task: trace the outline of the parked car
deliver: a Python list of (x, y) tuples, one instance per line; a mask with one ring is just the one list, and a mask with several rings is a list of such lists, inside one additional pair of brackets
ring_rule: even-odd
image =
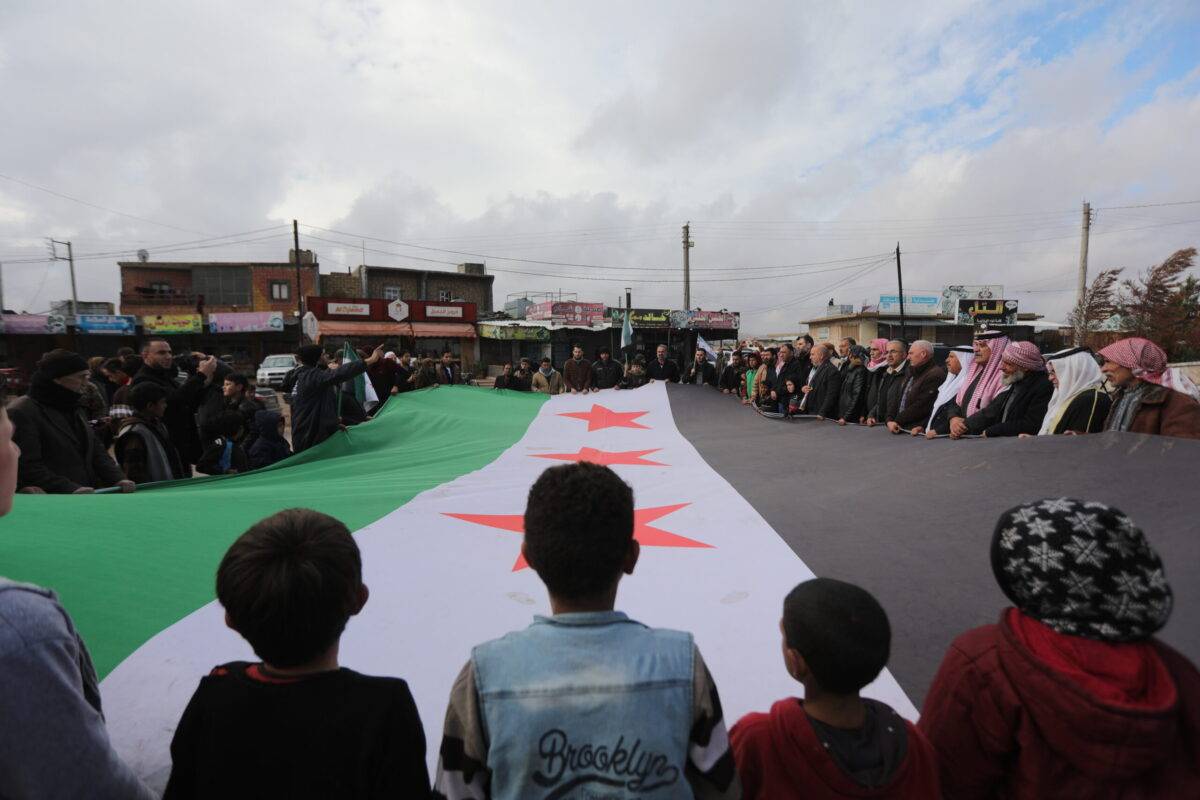
[(288, 373), (298, 365), (298, 361), (294, 354), (267, 355), (257, 370), (256, 383), (260, 386), (280, 386)]

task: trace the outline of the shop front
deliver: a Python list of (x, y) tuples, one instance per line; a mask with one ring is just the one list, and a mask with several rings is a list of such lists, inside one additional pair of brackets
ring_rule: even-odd
[(95, 356), (112, 357), (120, 347), (129, 347), (137, 350), (137, 318), (132, 315), (92, 314), (79, 314), (74, 319), (74, 347), (81, 356), (88, 358)]
[(13, 376), (13, 385), (9, 391), (23, 391), (39, 360), (44, 353), (57, 348), (70, 349), (73, 345), (61, 316), (20, 314), (2, 314), (0, 318), (0, 349), (0, 368), (16, 368), (21, 374)]
[(393, 312), (398, 316), (403, 309), (398, 306), (406, 306), (407, 313), (404, 317), (409, 323), (409, 344), (405, 347), (418, 357), (440, 358), (443, 353), (450, 352), (465, 374), (475, 374), (475, 365), (479, 363), (478, 338), (476, 329), (477, 307), (475, 303), (467, 302), (413, 301), (393, 301)]
[(588, 360), (597, 360), (600, 348), (607, 347), (619, 359), (620, 330), (602, 318), (594, 325), (562, 323), (546, 320), (539, 321), (517, 320), (479, 324), (481, 361), (490, 372), (497, 372), (507, 362), (517, 363), (522, 358), (529, 358), (535, 363), (543, 357), (550, 357), (555, 367), (560, 368), (571, 355), (574, 346), (581, 346)]
[(684, 363), (691, 361), (698, 346), (698, 340), (701, 336), (714, 350), (731, 349), (738, 347), (738, 330), (740, 326), (740, 315), (733, 312), (723, 311), (706, 311), (697, 309), (688, 311), (672, 311), (670, 315), (673, 342), (672, 353)]

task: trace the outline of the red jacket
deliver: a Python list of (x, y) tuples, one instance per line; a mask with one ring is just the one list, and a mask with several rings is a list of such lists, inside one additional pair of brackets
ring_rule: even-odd
[(934, 752), (928, 741), (912, 724), (905, 721), (908, 733), (907, 748), (904, 759), (890, 781), (882, 787), (869, 788), (856, 783), (825, 751), (798, 699), (790, 698), (775, 702), (768, 713), (749, 713), (729, 731), (735, 763), (742, 782), (743, 800), (769, 800), (855, 798), (910, 798), (914, 800), (936, 800), (940, 797)]
[[(1104, 700), (1025, 647), (1009, 608), (998, 624), (980, 627), (960, 635), (950, 647), (928, 693), (919, 725), (939, 755), (943, 792), (948, 800), (963, 798), (1200, 798), (1200, 675), (1185, 657), (1153, 638), (1143, 645), (1110, 645), (1077, 639), (1078, 650), (1137, 647), (1145, 662), (1137, 675), (1148, 689), (1140, 700)], [(1090, 681), (1108, 670), (1109, 664), (1094, 664)]]

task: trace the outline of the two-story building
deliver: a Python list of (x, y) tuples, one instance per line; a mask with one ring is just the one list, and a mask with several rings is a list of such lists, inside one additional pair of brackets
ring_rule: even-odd
[(301, 251), (298, 268), (294, 251), (290, 251), (290, 262), (180, 262), (146, 261), (118, 262), (121, 277), (120, 312), (139, 317), (143, 337), (164, 336), (176, 351), (194, 350), (232, 356), (239, 369), (258, 364), (266, 354), (293, 352), (300, 342), (300, 320), (303, 314), (303, 297), (320, 293), (319, 265), (310, 251)]

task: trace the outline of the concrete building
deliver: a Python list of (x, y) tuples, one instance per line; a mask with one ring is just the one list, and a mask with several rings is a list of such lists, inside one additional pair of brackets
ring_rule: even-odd
[(457, 271), (429, 270), (362, 265), (349, 272), (329, 273), (321, 276), (322, 296), (340, 299), (362, 298), (411, 301), (456, 302), (473, 303), (481, 316), (493, 311), (493, 285), (495, 276), (487, 274), (485, 265), (474, 263), (458, 264)]
[(292, 352), (299, 343), (301, 297), (319, 294), (319, 266), (311, 251), (300, 251), (300, 287), (297, 283), (295, 253), (289, 252), (290, 262), (192, 262), (132, 261), (118, 262), (121, 280), (120, 313), (138, 317), (142, 336), (165, 336), (176, 351), (190, 349), (232, 356), (239, 369), (253, 368), (267, 354)]

